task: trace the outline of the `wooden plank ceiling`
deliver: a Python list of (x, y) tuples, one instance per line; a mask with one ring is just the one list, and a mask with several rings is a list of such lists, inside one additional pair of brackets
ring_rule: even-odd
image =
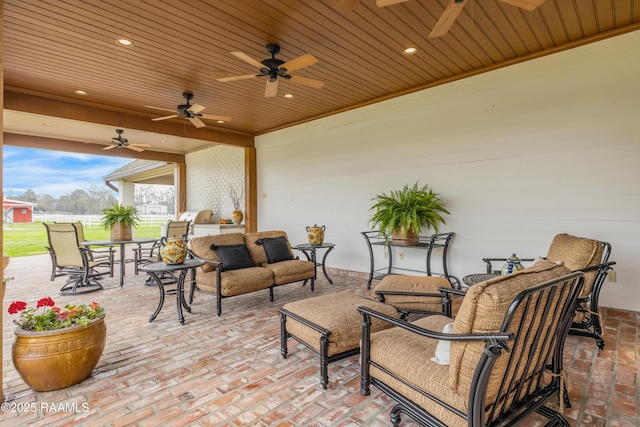
[[(36, 111), (27, 106), (36, 102), (18, 102), (21, 96), (34, 96), (115, 111), (144, 119), (146, 130), (162, 132), (163, 122), (151, 122), (151, 118), (172, 114), (145, 107), (154, 106), (172, 110), (183, 103), (182, 92), (194, 92), (193, 102), (207, 107), (202, 113), (230, 116), (232, 121), (222, 124), (206, 119), (207, 129), (237, 135), (256, 135), (467, 76), (619, 34), (640, 29), (640, 0), (546, 0), (537, 10), (527, 11), (497, 0), (468, 0), (448, 34), (438, 38), (427, 38), (450, 0), (412, 0), (386, 7), (377, 7), (375, 0), (361, 0), (354, 9), (344, 12), (333, 7), (332, 0), (219, 0), (213, 1), (143, 0), (4, 0), (4, 75), (7, 107), (57, 116), (57, 108)], [(293, 74), (326, 82), (322, 90), (280, 79), (278, 96), (264, 98), (265, 77), (219, 83), (213, 72), (240, 75), (256, 73), (257, 69), (229, 52), (242, 52), (259, 61), (269, 57), (264, 47), (268, 42), (281, 45), (280, 59), (287, 61), (311, 52), (319, 61)], [(121, 47), (115, 42), (121, 37), (133, 41), (132, 47)], [(419, 49), (415, 55), (404, 55), (402, 50), (410, 45)], [(182, 130), (192, 126), (180, 118), (174, 120)], [(198, 130), (190, 129), (190, 137), (199, 138)], [(74, 95), (75, 90), (84, 90), (88, 95)]]

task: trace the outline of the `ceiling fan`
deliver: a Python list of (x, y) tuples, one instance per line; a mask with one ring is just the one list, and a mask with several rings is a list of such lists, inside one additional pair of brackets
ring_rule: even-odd
[(107, 146), (102, 150), (107, 150), (112, 149), (116, 147), (124, 147), (135, 151), (140, 152), (144, 151), (144, 149), (139, 147), (150, 147), (150, 144), (139, 144), (129, 143), (127, 139), (122, 137), (124, 130), (122, 129), (116, 129), (117, 137), (112, 138), (111, 145)]
[(226, 76), (224, 72), (220, 72), (214, 71), (214, 75), (218, 81), (224, 82), (242, 80), (257, 77), (268, 77), (265, 90), (265, 97), (272, 97), (276, 95), (278, 90), (278, 78), (280, 78), (311, 87), (317, 89), (321, 88), (325, 85), (323, 81), (318, 80), (296, 75), (291, 75), (290, 73), (314, 64), (318, 62), (317, 58), (311, 54), (306, 54), (292, 60), (286, 62), (274, 57), (280, 52), (280, 46), (276, 44), (266, 44), (266, 50), (272, 57), (259, 62), (242, 52), (231, 52), (231, 54), (255, 67), (259, 68), (259, 74), (252, 74), (236, 76)]
[[(190, 100), (194, 97), (192, 93), (184, 92), (183, 97), (187, 100), (185, 104), (178, 105), (174, 114), (167, 116), (150, 119), (153, 121), (165, 120), (180, 117), (184, 117), (189, 121), (197, 128), (201, 128), (206, 126), (204, 122), (202, 122), (201, 118), (218, 121), (219, 122), (227, 122), (231, 120), (231, 117), (227, 116), (203, 114), (199, 112), (207, 108), (198, 104), (190, 104)], [(146, 106), (147, 108), (151, 108), (159, 110), (172, 112), (172, 110), (151, 106)]]
[[(443, 36), (447, 33), (461, 12), (467, 0), (450, 0), (448, 5), (429, 35), (428, 38), (435, 38)], [(531, 11), (537, 8), (547, 0), (497, 0), (504, 3), (512, 5), (526, 10)], [(384, 7), (408, 1), (409, 0), (376, 0), (377, 7)]]

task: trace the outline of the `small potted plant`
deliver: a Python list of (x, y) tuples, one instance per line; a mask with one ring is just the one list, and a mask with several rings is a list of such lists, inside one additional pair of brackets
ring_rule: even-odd
[(372, 200), (376, 203), (369, 209), (375, 211), (371, 217), (369, 223), (386, 237), (386, 244), (391, 239), (394, 244), (415, 245), (419, 244), (419, 236), (423, 227), (432, 228), (437, 234), (439, 224), (446, 223), (441, 214), (449, 214), (440, 198), (426, 185), (420, 187), (417, 181), (413, 186), (405, 185), (402, 190), (393, 190), (389, 194), (383, 193), (376, 195)]
[(67, 305), (63, 308), (58, 308), (50, 297), (39, 299), (35, 307), (28, 308), (27, 303), (22, 301), (13, 301), (7, 310), (11, 314), (20, 314), (20, 318), (13, 320), (17, 327), (14, 332), (16, 337), (12, 349), (13, 364), (25, 383), (37, 391), (50, 391), (68, 387), (84, 380), (91, 374), (103, 352), (106, 340), (106, 330), (104, 309), (97, 303), (73, 305)]
[(120, 240), (131, 240), (133, 236), (132, 227), (136, 227), (140, 219), (137, 209), (133, 206), (128, 206), (115, 203), (110, 207), (101, 210), (102, 216), (101, 226), (110, 231), (111, 240), (117, 241)]

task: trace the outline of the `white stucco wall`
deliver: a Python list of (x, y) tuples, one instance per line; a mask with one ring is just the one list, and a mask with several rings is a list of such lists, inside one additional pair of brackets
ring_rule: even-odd
[[(305, 226), (315, 224), (327, 226), (325, 240), (338, 244), (327, 260), (328, 266), (364, 272), (369, 270), (369, 259), (361, 231), (367, 230), (372, 196), (419, 181), (430, 185), (447, 204), (451, 213), (441, 230), (457, 233), (450, 252), (450, 271), (458, 277), (483, 270), (482, 256), (509, 256), (513, 251), (523, 257), (545, 255), (554, 235), (563, 232), (608, 241), (613, 245), (612, 260), (616, 261), (617, 282), (605, 284), (600, 305), (640, 311), (640, 194), (640, 31), (470, 78), (258, 137), (256, 141), (258, 178), (258, 230), (285, 229), (294, 243), (306, 241)], [(423, 267), (423, 252), (406, 249), (404, 265)]]
[[(221, 146), (211, 148), (187, 154), (185, 160), (187, 166), (186, 170), (187, 190), (187, 210), (198, 210), (211, 209), (214, 213), (214, 221), (223, 218), (230, 218), (233, 206), (229, 193), (229, 185), (233, 185), (240, 195), (244, 187), (244, 148)], [(244, 198), (241, 198), (241, 210), (244, 211)]]

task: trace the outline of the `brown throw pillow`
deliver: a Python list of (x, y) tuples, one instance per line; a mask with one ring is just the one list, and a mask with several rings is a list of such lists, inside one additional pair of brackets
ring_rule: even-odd
[(268, 264), (294, 259), (289, 249), (286, 238), (283, 236), (273, 238), (266, 238), (258, 239), (255, 243), (263, 246), (267, 259)]

